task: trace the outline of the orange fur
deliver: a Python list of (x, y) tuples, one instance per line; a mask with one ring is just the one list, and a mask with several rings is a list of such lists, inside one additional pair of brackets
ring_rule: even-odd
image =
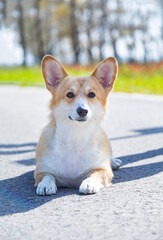
[[(88, 93), (89, 92), (84, 90), (85, 86), (87, 86), (89, 85), (91, 89), (91, 91), (95, 92), (97, 98), (105, 107), (107, 99), (106, 98), (107, 96), (104, 90), (97, 79), (96, 78), (92, 76), (88, 77), (72, 77), (68, 76), (64, 78), (61, 83), (56, 90), (55, 93), (56, 94), (52, 93), (52, 97), (50, 107), (50, 109), (52, 109), (63, 99), (69, 103), (72, 103), (70, 102), (75, 100), (66, 98), (66, 93), (70, 90), (72, 85), (76, 86), (77, 87), (77, 91), (74, 92), (77, 96), (79, 92), (82, 92), (86, 97)], [(90, 101), (94, 101), (94, 99), (89, 99)]]
[(112, 171), (109, 171), (105, 169), (96, 169), (91, 172), (90, 173), (88, 177), (93, 178), (95, 178), (99, 180), (104, 186), (108, 186), (111, 182), (113, 175)]

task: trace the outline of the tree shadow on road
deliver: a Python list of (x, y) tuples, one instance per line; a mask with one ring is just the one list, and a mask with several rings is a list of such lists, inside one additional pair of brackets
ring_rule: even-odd
[(118, 158), (122, 160), (123, 164), (124, 165), (142, 160), (152, 158), (156, 156), (160, 156), (163, 155), (163, 148), (158, 148), (160, 149), (156, 149), (148, 151), (141, 153), (135, 154), (119, 157)]
[[(114, 176), (113, 183), (126, 182), (142, 178), (145, 178), (159, 173), (163, 171), (163, 162), (153, 162), (155, 163), (151, 163), (138, 166), (129, 167), (121, 168), (117, 171), (114, 172)], [(136, 154), (119, 157), (122, 161), (123, 166), (124, 165), (146, 159), (152, 158), (158, 156), (163, 155), (163, 148), (158, 148), (160, 149), (150, 150), (152, 151), (147, 151), (143, 153)]]
[[(0, 155), (8, 155), (21, 154), (30, 152), (34, 152), (35, 151), (36, 143), (25, 143), (23, 144), (0, 144), (0, 149), (6, 149), (4, 150), (0, 150)], [(23, 147), (23, 151), (22, 149)]]
[(34, 186), (34, 179), (33, 175), (34, 173), (35, 172), (31, 171), (22, 175), (12, 178), (0, 181), (0, 212), (0, 216), (10, 215), (13, 214), (17, 213), (26, 212), (36, 208), (54, 199), (61, 198), (65, 196), (75, 194), (79, 194), (77, 189), (72, 189), (62, 188), (58, 189), (58, 190), (56, 195), (48, 196), (40, 196), (36, 195), (36, 190)]
[(118, 171), (114, 172), (114, 176), (113, 183), (116, 184), (114, 183), (126, 182), (135, 180), (152, 176), (159, 173), (163, 171), (163, 162), (158, 162), (156, 163), (146, 164), (139, 166), (130, 167), (120, 168)]
[[(34, 142), (30, 142), (32, 143), (15, 144), (0, 144), (0, 155), (10, 155), (25, 154), (31, 152), (35, 152), (36, 146), (37, 144)], [(33, 158), (29, 158), (31, 159), (27, 159), (19, 160), (15, 161), (16, 163), (21, 164), (26, 166), (35, 165), (35, 159)]]
[(163, 127), (157, 127), (153, 128), (150, 128), (136, 129), (130, 131), (135, 133), (137, 134), (124, 136), (118, 137), (114, 137), (109, 139), (112, 141), (126, 139), (141, 137), (141, 136), (155, 134), (163, 133)]
[(21, 164), (27, 166), (35, 165), (36, 164), (35, 159), (36, 158), (32, 158), (28, 159), (15, 161), (19, 164)]

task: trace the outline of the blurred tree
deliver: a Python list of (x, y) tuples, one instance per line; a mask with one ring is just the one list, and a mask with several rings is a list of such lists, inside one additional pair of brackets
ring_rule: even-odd
[(29, 0), (27, 5), (26, 3), (26, 16), (25, 20), (26, 38), (28, 50), (34, 56), (35, 60), (36, 63), (40, 63), (42, 59), (42, 57), (46, 54), (52, 54), (51, 38), (52, 18), (51, 14), (52, 10), (52, 5), (50, 1), (51, 0)]
[(69, 4), (70, 12), (70, 34), (72, 42), (73, 52), (74, 50), (75, 62), (78, 63), (79, 63), (80, 46), (79, 39), (78, 24), (77, 15), (76, 17), (77, 13), (77, 5), (76, 0), (70, 0)]
[(105, 33), (106, 29), (107, 17), (108, 14), (107, 9), (107, 1), (105, 0), (101, 0), (100, 3), (99, 9), (101, 10), (101, 15), (99, 23), (99, 57), (101, 62), (104, 58), (105, 58), (103, 49), (105, 42)]
[(3, 21), (5, 21), (6, 17), (6, 2), (7, 4), (6, 0), (1, 0), (0, 3), (0, 28), (2, 25)]
[[(122, 17), (125, 12), (125, 11), (120, 1), (121, 0), (116, 0), (115, 3), (116, 3), (114, 8), (110, 8), (108, 13), (107, 22), (109, 36), (111, 45), (113, 50), (114, 56), (117, 60), (120, 60), (120, 57), (117, 48), (117, 42), (118, 42), (120, 38), (124, 36), (124, 29), (123, 31), (124, 25), (123, 27), (124, 22)], [(108, 5), (110, 6), (111, 2), (112, 1), (108, 0)]]
[(17, 27), (19, 34), (19, 38), (20, 38), (19, 40), (22, 47), (23, 53), (23, 60), (22, 65), (25, 66), (27, 65), (26, 59), (27, 55), (26, 41), (25, 36), (25, 30), (24, 25), (25, 21), (24, 14), (24, 10), (23, 6), (24, 8), (23, 1), (21, 0), (16, 0), (16, 7), (17, 23)]
[(40, 10), (40, 6), (41, 0), (34, 0), (34, 6), (35, 14), (34, 23), (35, 33), (37, 45), (37, 55), (38, 61), (39, 63), (42, 59), (44, 55), (44, 48), (42, 36), (42, 30), (41, 21)]
[(84, 24), (87, 37), (87, 54), (89, 58), (89, 62), (92, 64), (94, 61), (92, 50), (93, 42), (91, 32), (92, 34), (93, 26), (94, 16), (93, 1), (86, 1), (85, 6), (84, 4), (84, 9), (85, 9), (87, 13), (86, 14), (86, 21), (82, 23)]
[[(151, 32), (150, 25), (155, 15), (154, 10), (146, 4), (146, 0), (136, 0), (131, 2), (130, 0), (94, 0), (90, 1), (84, 0), (24, 0), (0, 0), (0, 26), (4, 25), (13, 29), (17, 32), (19, 41), (23, 51), (23, 65), (27, 65), (27, 56), (32, 54), (36, 63), (40, 63), (42, 57), (46, 54), (52, 54), (64, 60), (67, 55), (71, 62), (78, 63), (83, 61), (91, 63), (101, 60), (110, 55), (111, 48), (114, 56), (119, 60), (124, 60), (124, 55), (120, 52), (121, 48), (125, 48), (128, 53), (128, 61), (132, 62), (137, 60), (136, 56), (136, 52), (138, 48), (142, 47), (144, 54), (144, 61), (150, 61), (150, 44), (161, 41), (161, 27), (160, 30), (160, 39)], [(163, 0), (151, 0), (153, 4), (157, 2), (163, 18)], [(163, 21), (162, 19), (162, 40), (163, 38)], [(160, 57), (163, 53), (159, 51)]]
[(51, 47), (53, 50), (53, 54), (61, 56), (64, 54), (65, 54), (67, 47), (65, 47), (65, 39), (68, 46), (69, 44), (72, 50), (70, 54), (73, 55), (73, 51), (71, 38), (70, 33), (70, 14), (69, 1), (65, 1), (61, 0), (60, 1), (56, 1), (55, 4), (51, 7), (52, 11), (52, 16), (51, 25), (52, 23), (51, 32)]
[(161, 44), (162, 42), (161, 47), (161, 51), (159, 51), (160, 53), (160, 60), (162, 60), (163, 62), (163, 1), (161, 0), (157, 0), (158, 4), (159, 2), (159, 6), (161, 13)]
[(162, 24), (161, 31), (161, 36), (163, 40), (163, 1), (161, 0), (156, 0), (158, 3), (160, 8), (161, 14), (161, 20)]

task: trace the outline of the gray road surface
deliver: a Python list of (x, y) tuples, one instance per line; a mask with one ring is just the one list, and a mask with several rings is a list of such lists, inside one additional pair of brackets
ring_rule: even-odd
[(35, 147), (42, 128), (47, 121), (47, 117), (48, 113), (47, 108), (50, 95), (44, 88), (25, 88), (0, 86), (0, 203), (0, 240), (35, 240), (39, 239), (66, 240), (104, 239), (109, 240), (150, 240), (163, 239), (162, 199), (163, 141), (163, 97), (158, 97), (121, 94), (112, 94), (110, 97), (109, 114), (109, 118), (106, 124), (106, 129), (112, 144), (114, 156), (122, 159), (123, 165), (119, 171), (114, 172), (115, 175), (112, 186), (104, 189), (95, 195), (88, 195), (84, 196), (79, 194), (77, 189), (60, 189), (55, 196), (38, 197), (35, 193), (33, 171), (35, 167)]

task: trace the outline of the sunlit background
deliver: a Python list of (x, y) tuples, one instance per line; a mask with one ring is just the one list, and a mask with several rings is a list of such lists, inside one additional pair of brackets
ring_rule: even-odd
[(24, 85), (39, 85), (43, 83), (39, 67), (42, 57), (47, 54), (51, 54), (60, 60), (64, 64), (66, 64), (69, 72), (74, 75), (85, 75), (91, 72), (95, 64), (104, 59), (110, 56), (115, 56), (119, 63), (119, 80), (116, 84), (115, 91), (136, 92), (144, 93), (163, 94), (163, 0), (93, 0), (89, 1), (81, 0), (11, 0), (0, 0), (0, 83), (6, 83)]

